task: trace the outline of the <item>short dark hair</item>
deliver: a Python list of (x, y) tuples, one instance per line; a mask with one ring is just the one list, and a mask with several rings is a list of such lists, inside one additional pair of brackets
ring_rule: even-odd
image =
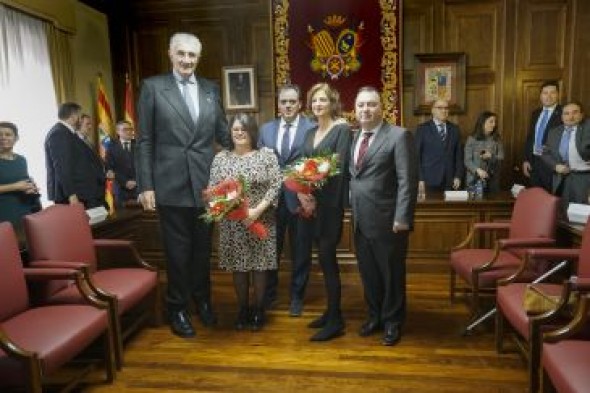
[(584, 114), (585, 113), (584, 108), (581, 102), (574, 100), (570, 101), (568, 101), (568, 102), (564, 104), (562, 108), (564, 108), (569, 105), (577, 105), (580, 110), (580, 112)]
[[(258, 147), (258, 126), (256, 120), (253, 115), (248, 113), (242, 112), (241, 113), (237, 113), (231, 116), (229, 123), (230, 133), (233, 125), (236, 121), (240, 123), (245, 129), (250, 138), (252, 147), (256, 151)], [(231, 149), (234, 150), (235, 146), (232, 138), (231, 143)]]
[(356, 95), (357, 97), (360, 93), (365, 92), (373, 92), (380, 96), (380, 92), (376, 87), (369, 85), (365, 85), (367, 86), (362, 86), (358, 91)]
[[(494, 117), (498, 120), (498, 117), (496, 113), (489, 111), (483, 111), (478, 117), (476, 121), (474, 129), (472, 135), (476, 140), (485, 140), (486, 136), (484, 127), (485, 123), (489, 118)], [(497, 131), (497, 120), (493, 131), (491, 135), (492, 139), (496, 140), (500, 139), (499, 135)]]
[(279, 97), (282, 92), (288, 90), (295, 90), (297, 94), (300, 101), (301, 99), (301, 90), (299, 86), (295, 84), (285, 84), (278, 87), (277, 92), (277, 97)]
[(552, 86), (556, 88), (557, 91), (559, 91), (559, 85), (557, 81), (553, 80), (547, 80), (549, 81), (544, 81), (540, 88), (540, 92), (541, 91), (546, 87)]
[(307, 94), (307, 108), (311, 113), (311, 102), (313, 97), (317, 92), (321, 91), (325, 92), (330, 104), (330, 114), (333, 119), (338, 118), (341, 114), (341, 107), (340, 96), (337, 90), (331, 87), (326, 83), (318, 83), (311, 87)]
[(86, 113), (82, 113), (80, 117), (80, 120), (82, 120), (86, 118), (91, 119), (91, 116), (90, 115)]
[(66, 120), (71, 117), (74, 113), (79, 112), (80, 112), (82, 108), (79, 104), (72, 102), (67, 102), (62, 104), (61, 104), (58, 111), (58, 118), (61, 120)]
[(16, 137), (18, 137), (18, 129), (16, 125), (14, 123), (6, 121), (2, 121), (4, 122), (0, 122), (0, 128), (7, 128), (11, 130), (15, 136)]
[(133, 125), (130, 121), (126, 120), (119, 120), (115, 125), (116, 130), (117, 129), (121, 126), (124, 125), (134, 126)]

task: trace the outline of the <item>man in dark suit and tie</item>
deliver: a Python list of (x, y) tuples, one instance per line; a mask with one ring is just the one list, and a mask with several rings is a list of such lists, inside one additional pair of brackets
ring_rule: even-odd
[(524, 161), (522, 165), (523, 175), (529, 179), (529, 185), (545, 188), (550, 193), (552, 188), (552, 170), (545, 165), (541, 157), (543, 153), (543, 147), (546, 142), (549, 130), (562, 124), (562, 107), (558, 104), (559, 94), (559, 86), (557, 82), (553, 81), (547, 81), (541, 86), (540, 93), (540, 100), (543, 106), (533, 111), (524, 148)]
[[(299, 216), (298, 212), (300, 205), (296, 194), (283, 187), (280, 194), (277, 212), (277, 254), (280, 262), (285, 236), (288, 228), (291, 253), (292, 269), (290, 292), (290, 316), (300, 316), (302, 312), (304, 295), (311, 267), (311, 228), (309, 228), (309, 221)], [(263, 125), (260, 130), (258, 145), (273, 149), (277, 156), (281, 170), (301, 158), (303, 146), (307, 133), (314, 125), (309, 119), (299, 113), (302, 106), (300, 88), (295, 85), (285, 85), (278, 90), (278, 108), (280, 117)], [(267, 307), (271, 307), (277, 297), (278, 275), (278, 270), (271, 270), (267, 281), (266, 300)]]
[(45, 148), (47, 175), (48, 198), (59, 204), (83, 203), (86, 209), (102, 206), (106, 207), (105, 196), (105, 173), (102, 161), (93, 149), (76, 134), (80, 126), (81, 114), (81, 108), (78, 104), (70, 102), (60, 105), (58, 112), (59, 122), (52, 127), (45, 139)]
[(401, 330), (406, 314), (406, 273), (405, 264), (409, 234), (413, 224), (414, 211), (417, 197), (418, 167), (414, 139), (409, 131), (383, 121), (383, 111), (379, 93), (374, 87), (360, 88), (355, 101), (356, 117), (361, 128), (355, 137), (352, 146), (350, 168), (351, 180), (350, 185), (355, 244), (359, 269), (364, 289), (365, 300), (368, 306), (368, 318), (359, 331), (359, 335), (367, 337), (383, 326), (384, 332), (382, 343), (389, 346), (397, 343), (401, 336)]
[(590, 121), (584, 118), (584, 112), (581, 104), (577, 102), (571, 102), (562, 107), (562, 124), (549, 130), (544, 151), (541, 158), (546, 166), (553, 174), (551, 192), (562, 197), (562, 206), (566, 211), (569, 203), (589, 203), (590, 191)]
[(123, 120), (116, 123), (116, 131), (118, 136), (118, 140), (112, 140), (106, 150), (106, 163), (107, 169), (113, 172), (115, 181), (115, 198), (118, 206), (122, 206), (128, 201), (137, 201), (137, 186), (134, 159), (135, 142), (133, 138), (134, 134), (134, 130), (133, 126), (130, 122)]
[(464, 173), (463, 152), (461, 145), (461, 135), (458, 126), (448, 120), (449, 110), (449, 103), (445, 100), (435, 100), (431, 106), (432, 119), (419, 125), (416, 130), (415, 140), (419, 162), (419, 195), (425, 195), (426, 190), (435, 191), (442, 191), (451, 189), (459, 190)]
[(167, 307), (172, 333), (182, 337), (193, 337), (195, 333), (188, 310), (191, 298), (196, 303), (199, 316), (204, 325), (209, 326), (216, 324), (216, 318), (211, 307), (210, 268), (210, 226), (199, 217), (206, 211), (201, 191), (208, 185), (210, 168), (215, 154), (214, 141), (228, 149), (230, 145), (230, 136), (217, 84), (194, 74), (201, 54), (202, 44), (195, 35), (184, 33), (175, 33), (171, 38), (168, 52), (173, 72), (144, 79), (138, 102), (138, 125), (139, 133), (135, 152), (138, 190), (143, 207), (147, 210), (157, 209), (165, 252), (168, 283), (166, 297)]

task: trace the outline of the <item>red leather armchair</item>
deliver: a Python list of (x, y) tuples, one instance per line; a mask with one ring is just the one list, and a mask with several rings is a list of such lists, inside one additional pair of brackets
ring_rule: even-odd
[(552, 248), (527, 250), (523, 259), (524, 263), (522, 270), (538, 261), (555, 261), (568, 260), (576, 263), (574, 278), (564, 284), (542, 283), (534, 284), (541, 292), (561, 298), (553, 310), (537, 315), (528, 315), (524, 307), (524, 297), (527, 284), (519, 281), (518, 274), (499, 281), (496, 299), (497, 310), (496, 319), (496, 345), (498, 352), (503, 352), (503, 343), (507, 328), (511, 331), (518, 347), (528, 360), (529, 385), (531, 392), (537, 392), (539, 387), (539, 377), (538, 373), (541, 349), (541, 337), (542, 331), (559, 324), (565, 324), (564, 319), (569, 314), (566, 309), (571, 297), (577, 296), (578, 281), (590, 280), (590, 225), (586, 224), (582, 238), (581, 249), (556, 249)]
[[(483, 293), (494, 294), (498, 280), (515, 274), (521, 266), (521, 258), (525, 248), (536, 247), (549, 247), (555, 244), (555, 234), (559, 199), (540, 188), (532, 188), (521, 191), (515, 202), (510, 222), (499, 222), (475, 223), (467, 237), (462, 243), (453, 249), (450, 255), (450, 300), (454, 302), (457, 289), (457, 275), (466, 285), (461, 289), (471, 295), (471, 310), (472, 318), (477, 318), (480, 308), (480, 295)], [(481, 231), (494, 232), (508, 232), (507, 237), (496, 240), (494, 249), (473, 248), (475, 236)], [(531, 271), (519, 272), (519, 277), (524, 280), (532, 280), (539, 272)]]
[[(541, 366), (542, 372), (541, 386), (543, 392), (577, 393), (586, 392), (590, 389), (590, 339), (587, 334), (590, 329), (589, 315), (590, 311), (590, 279), (578, 279), (571, 283), (574, 290), (582, 293), (575, 313), (570, 323), (555, 330), (543, 334)], [(584, 339), (574, 338), (581, 333), (585, 333)]]
[(35, 307), (31, 304), (26, 281), (56, 279), (74, 280), (80, 290), (84, 286), (82, 272), (71, 269), (23, 269), (16, 237), (13, 229), (8, 222), (0, 223), (0, 305), (0, 392), (8, 388), (23, 387), (29, 392), (41, 393), (44, 381), (61, 367), (85, 350), (92, 343), (102, 337), (104, 348), (103, 355), (108, 382), (112, 382), (115, 374), (114, 357), (114, 336), (107, 303), (96, 300), (86, 292), (79, 295), (84, 297), (87, 304), (66, 304)]
[[(87, 216), (82, 205), (54, 205), (34, 214), (28, 215), (23, 219), (30, 258), (36, 261), (31, 267), (73, 267), (81, 269), (86, 272), (92, 289), (98, 298), (110, 303), (116, 325), (115, 331), (117, 348), (116, 355), (117, 368), (123, 367), (123, 341), (152, 316), (154, 323), (159, 323), (161, 316), (161, 304), (158, 271), (141, 259), (132, 242), (124, 240), (93, 240)], [(45, 303), (56, 304), (67, 302), (83, 301), (70, 285), (63, 283), (43, 288), (39, 295)], [(109, 254), (119, 256), (121, 264), (115, 268), (100, 269), (97, 263), (97, 253), (99, 249), (107, 250)], [(57, 260), (69, 262), (57, 264), (48, 260)]]

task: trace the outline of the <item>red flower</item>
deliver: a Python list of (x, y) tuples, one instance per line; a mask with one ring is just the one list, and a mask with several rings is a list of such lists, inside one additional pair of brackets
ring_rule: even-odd
[(248, 230), (253, 234), (257, 236), (258, 238), (262, 240), (268, 238), (269, 234), (268, 229), (265, 227), (263, 223), (259, 221), (254, 221), (249, 227), (248, 225)]

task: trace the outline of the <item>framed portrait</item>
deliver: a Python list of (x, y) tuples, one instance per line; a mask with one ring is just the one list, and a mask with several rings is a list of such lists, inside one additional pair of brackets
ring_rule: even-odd
[(255, 66), (227, 66), (222, 68), (222, 83), (224, 108), (228, 111), (258, 111), (258, 106), (257, 88)]
[(415, 83), (414, 106), (414, 114), (430, 114), (432, 102), (439, 99), (444, 99), (448, 101), (450, 113), (453, 114), (465, 112), (465, 108), (466, 64), (466, 57), (465, 53), (436, 53), (432, 54), (415, 54)]

